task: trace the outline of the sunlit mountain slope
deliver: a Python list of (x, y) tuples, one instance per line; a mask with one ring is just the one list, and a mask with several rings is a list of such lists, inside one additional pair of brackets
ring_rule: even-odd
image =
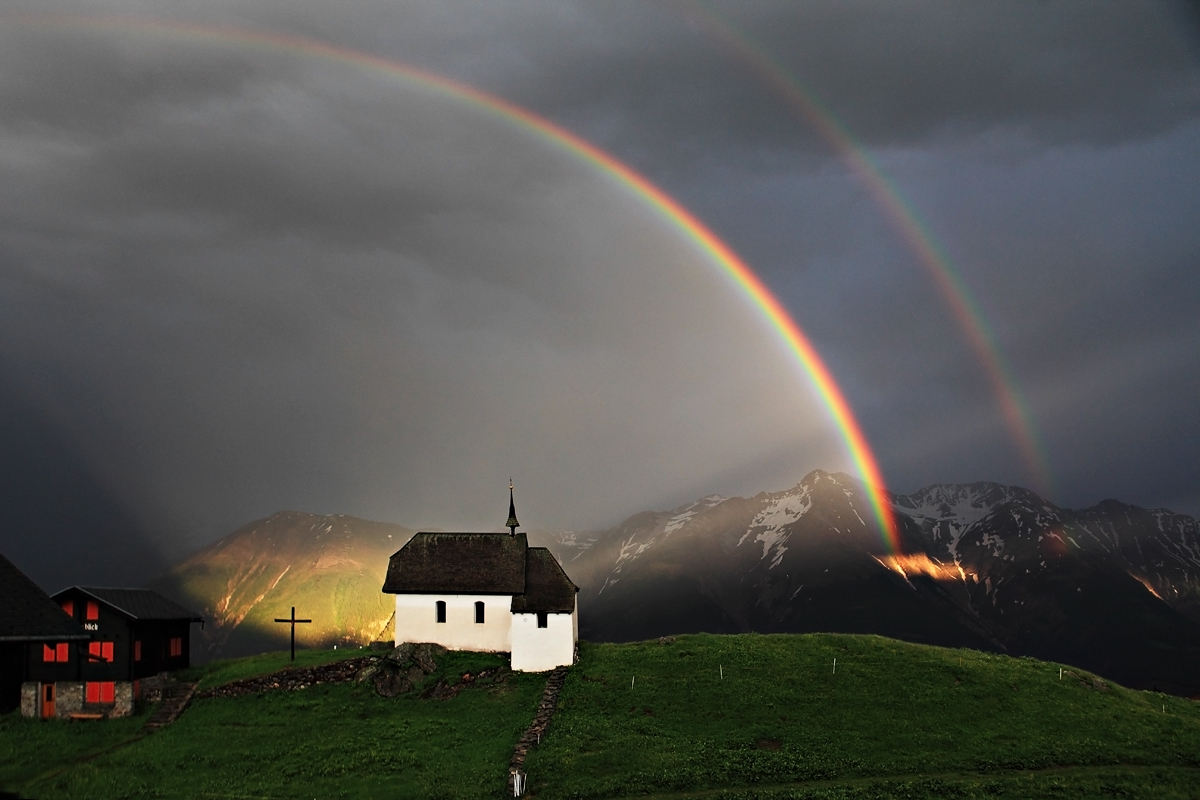
[(154, 587), (201, 612), (207, 621), (199, 636), (198, 658), (223, 657), (255, 653), (287, 646), (289, 626), (273, 622), (274, 618), (287, 618), (295, 605), (297, 618), (310, 618), (312, 623), (297, 625), (297, 643), (304, 647), (362, 644), (390, 635), (390, 621), (394, 607), (391, 596), (380, 593), (390, 555), (402, 546), (414, 532), (402, 527), (339, 515), (324, 516), (286, 510), (246, 525), (177, 565), (155, 583)]

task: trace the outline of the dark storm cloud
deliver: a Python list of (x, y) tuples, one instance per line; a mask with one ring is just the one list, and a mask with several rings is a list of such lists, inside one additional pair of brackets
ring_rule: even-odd
[[(952, 3), (714, 3), (675, 2), (656, 4), (577, 4), (572, 15), (555, 15), (559, 35), (528, 36), (523, 60), (515, 62), (483, 46), (496, 61), (465, 71), (468, 77), (553, 116), (587, 127), (638, 161), (645, 147), (647, 167), (659, 166), (670, 144), (681, 158), (709, 158), (716, 143), (755, 156), (781, 149), (795, 155), (821, 145), (797, 120), (797, 113), (766, 71), (777, 69), (796, 79), (870, 147), (905, 145), (935, 137), (968, 138), (994, 128), (1013, 128), (1041, 142), (1110, 143), (1159, 133), (1193, 116), (1200, 105), (1194, 62), (1184, 44), (1187, 34), (1163, 5), (1119, 3), (970, 4)], [(516, 39), (521, 25), (537, 27), (543, 8), (527, 4), (505, 24)], [(453, 69), (457, 60), (442, 58), (439, 65)], [(408, 40), (391, 52), (410, 53)]]
[[(748, 306), (685, 241), (618, 184), (515, 125), (384, 73), (313, 56), (149, 27), (21, 20), (0, 32), (0, 355), (9, 394), (19, 450), (54, 453), (110, 530), (127, 529), (127, 550), (151, 545), (168, 557), (283, 506), (448, 527), (490, 524), (494, 498), (482, 490), (513, 473), (540, 525), (592, 526), (706, 494), (780, 489), (810, 469), (849, 466), (812, 391)], [(898, 491), (941, 480), (1032, 481), (985, 371), (933, 279), (874, 195), (711, 16), (725, 17), (837, 114), (912, 208), (974, 296), (1042, 431), (1062, 502), (1080, 506), (1105, 497), (1200, 512), (1195, 454), (1200, 335), (1196, 320), (1200, 142), (1198, 63), (1174, 6), (1118, 3), (824, 3), (302, 2), (25, 3), (24, 12), (142, 17), (302, 36), (428, 69), (526, 106), (613, 152), (658, 182), (733, 245), (780, 296), (829, 361)], [(54, 480), (36, 480), (26, 495), (54, 503)]]
[[(4, 129), (2, 352), (10, 381), (135, 520), (126, 549), (137, 549), (137, 530), (151, 529), (156, 549), (169, 558), (252, 517), (288, 507), (469, 527), (489, 524), (494, 497), (479, 489), (516, 474), (545, 525), (608, 520), (640, 504), (685, 498), (734, 459), (752, 466), (774, 447), (807, 442), (814, 466), (831, 444), (818, 419), (795, 419), (806, 390), (744, 306), (731, 297), (698, 251), (619, 186), (561, 150), (465, 103), (351, 66), (313, 63), (297, 53), (260, 53), (160, 32), (49, 27), (10, 32), (3, 57), (17, 63), (49, 49), (70, 54), (71, 71), (15, 70), (1, 89), (20, 111)], [(205, 88), (215, 51), (235, 62)], [(83, 111), (74, 76), (96, 75)], [(32, 102), (33, 85), (58, 102)], [(33, 503), (54, 503), (51, 485)], [(648, 483), (629, 461), (659, 478)], [(112, 109), (99, 124), (93, 109)]]

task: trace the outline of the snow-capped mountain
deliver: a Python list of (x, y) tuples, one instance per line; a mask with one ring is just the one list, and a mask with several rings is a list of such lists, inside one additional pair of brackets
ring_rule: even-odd
[(1073, 663), (1130, 684), (1200, 693), (1200, 527), (1195, 519), (1162, 510), (1143, 510), (1111, 501), (1080, 511), (1061, 509), (1028, 490), (991, 483), (931, 486), (909, 495), (891, 497), (903, 547), (893, 553), (878, 531), (862, 484), (845, 475), (814, 471), (792, 490), (747, 498), (707, 497), (672, 511), (639, 513), (612, 530), (549, 541), (580, 588), (581, 635), (594, 640), (630, 640), (696, 630), (780, 632), (824, 631), (871, 632), (917, 641), (1033, 655)]

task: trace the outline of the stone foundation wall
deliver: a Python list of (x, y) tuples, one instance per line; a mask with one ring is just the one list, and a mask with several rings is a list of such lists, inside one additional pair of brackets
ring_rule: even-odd
[(20, 712), (23, 717), (39, 717), (40, 684), (35, 682), (25, 682), (21, 684), (20, 707)]
[[(104, 713), (110, 718), (122, 717), (131, 715), (134, 709), (133, 686), (132, 682), (117, 682), (114, 687), (114, 704), (89, 704), (85, 702), (85, 682), (56, 682), (55, 687), (55, 718), (66, 719), (73, 713)], [(41, 717), (41, 695), (43, 684), (35, 682), (25, 682), (21, 688), (21, 715), (28, 717)]]
[(109, 714), (110, 718), (130, 716), (133, 712), (134, 704), (133, 682), (117, 682), (114, 688), (114, 694), (115, 704)]
[(79, 713), (84, 710), (85, 686), (84, 682), (78, 681), (56, 683), (56, 718), (64, 719), (73, 713)]

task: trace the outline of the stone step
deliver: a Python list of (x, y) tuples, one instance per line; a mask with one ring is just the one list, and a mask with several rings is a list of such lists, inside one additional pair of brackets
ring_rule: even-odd
[(164, 688), (162, 701), (148, 719), (145, 727), (147, 731), (155, 731), (172, 723), (182, 714), (190, 702), (198, 684), (194, 683), (180, 683)]

